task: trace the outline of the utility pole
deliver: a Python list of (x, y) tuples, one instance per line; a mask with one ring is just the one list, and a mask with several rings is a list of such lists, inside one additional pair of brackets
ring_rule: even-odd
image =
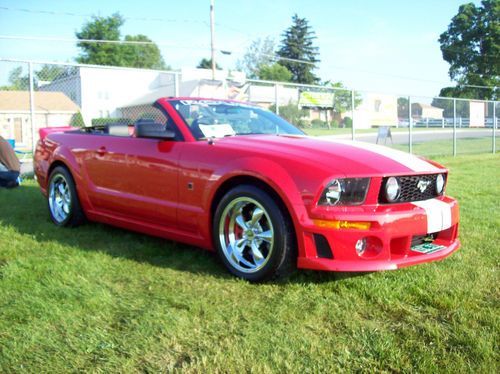
[(212, 75), (212, 80), (215, 80), (215, 71), (216, 67), (215, 54), (215, 40), (214, 19), (214, 0), (210, 0), (210, 19), (211, 39), (211, 55)]

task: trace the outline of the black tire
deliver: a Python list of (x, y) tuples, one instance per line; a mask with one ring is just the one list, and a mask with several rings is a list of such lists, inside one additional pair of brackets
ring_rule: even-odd
[[(289, 275), (296, 265), (296, 241), (292, 223), (287, 215), (268, 193), (252, 185), (241, 185), (232, 189), (222, 198), (215, 211), (212, 228), (214, 246), (222, 262), (233, 275), (252, 282), (260, 282)], [(244, 223), (243, 227), (237, 222)], [(261, 217), (254, 221), (254, 217)], [(254, 252), (254, 245), (258, 250)], [(251, 266), (256, 266), (253, 270)], [(235, 248), (239, 248), (236, 252)]]
[[(49, 179), (47, 191), (47, 202), (50, 218), (55, 225), (62, 227), (75, 227), (85, 222), (85, 216), (80, 204), (74, 180), (68, 169), (62, 166), (57, 166), (51, 173)], [(59, 191), (59, 185), (64, 190), (64, 192)], [(63, 202), (60, 204), (57, 202)]]

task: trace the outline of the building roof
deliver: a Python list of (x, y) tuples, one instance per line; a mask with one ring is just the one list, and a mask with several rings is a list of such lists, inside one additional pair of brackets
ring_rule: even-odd
[[(62, 92), (42, 92), (38, 91), (34, 92), (35, 110), (37, 112), (77, 112), (81, 109)], [(11, 111), (30, 112), (30, 98), (29, 91), (0, 91), (0, 112), (5, 111)]]

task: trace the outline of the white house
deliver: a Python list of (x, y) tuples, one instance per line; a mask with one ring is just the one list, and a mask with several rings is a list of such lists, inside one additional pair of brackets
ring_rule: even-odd
[(72, 75), (60, 78), (40, 87), (40, 91), (56, 91), (64, 93), (80, 106), (82, 115), (85, 123), (90, 125), (93, 118), (99, 118), (116, 117), (118, 114), (116, 110), (123, 105), (160, 88), (163, 96), (173, 96), (175, 92), (175, 74), (155, 71), (121, 68), (79, 67)]

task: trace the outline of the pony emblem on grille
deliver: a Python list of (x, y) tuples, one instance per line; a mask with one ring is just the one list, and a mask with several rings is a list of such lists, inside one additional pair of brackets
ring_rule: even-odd
[(425, 191), (431, 182), (432, 181), (426, 180), (419, 180), (417, 184), (417, 187), (420, 191), (422, 193)]

